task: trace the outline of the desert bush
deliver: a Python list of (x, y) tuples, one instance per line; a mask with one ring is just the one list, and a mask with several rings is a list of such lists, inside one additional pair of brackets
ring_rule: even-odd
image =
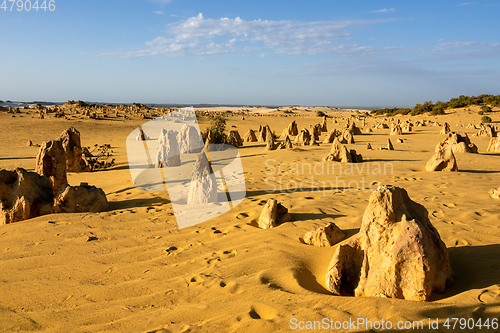
[(486, 112), (490, 112), (492, 111), (491, 107), (487, 106), (483, 106), (481, 111)]
[(327, 115), (323, 112), (324, 111), (319, 110), (316, 112), (316, 115), (319, 117), (323, 117)]
[(481, 118), (481, 122), (486, 123), (491, 123), (492, 121), (492, 119), (488, 116), (484, 116)]
[(226, 120), (223, 116), (219, 115), (213, 115), (210, 120), (211, 126), (207, 128), (203, 133), (202, 131), (202, 137), (205, 141), (208, 136), (209, 132), (211, 134), (215, 141), (215, 143), (225, 143), (228, 136), (224, 133), (226, 125)]
[(484, 114), (484, 110), (483, 112), (482, 110), (478, 112), (479, 115), (483, 115)]

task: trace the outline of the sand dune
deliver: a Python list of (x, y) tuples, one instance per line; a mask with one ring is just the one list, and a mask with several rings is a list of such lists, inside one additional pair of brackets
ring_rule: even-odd
[[(464, 127), (468, 123), (479, 124), (480, 117), (473, 107), (471, 111), (455, 110), (444, 116), (393, 117), (413, 121), (425, 119), (450, 124), (452, 131), (466, 132), (479, 149), (479, 154), (456, 154), (459, 172), (425, 172), (425, 164), (443, 137), (438, 126), (414, 127), (412, 132), (390, 137), (395, 151), (377, 150), (387, 145), (390, 129), (374, 129), (373, 133), (354, 136), (357, 143), (346, 145), (362, 154), (365, 162), (359, 164), (321, 163), (332, 145), (297, 147), (293, 150), (265, 151), (265, 142), (247, 143), (239, 149), (245, 174), (247, 194), (242, 203), (229, 212), (211, 220), (188, 228), (179, 229), (166, 192), (146, 192), (134, 188), (127, 165), (125, 141), (129, 133), (145, 120), (101, 120), (52, 118), (38, 119), (25, 114), (21, 117), (0, 113), (4, 130), (0, 133), (0, 168), (11, 169), (18, 167), (34, 170), (37, 147), (25, 146), (28, 139), (39, 144), (54, 137), (72, 125), (81, 132), (83, 146), (110, 143), (115, 152), (116, 165), (107, 171), (67, 174), (70, 185), (86, 182), (104, 189), (110, 206), (109, 211), (98, 213), (52, 214), (0, 227), (0, 331), (105, 332), (263, 332), (290, 331), (292, 321), (320, 321), (327, 317), (341, 322), (363, 318), (373, 321), (423, 321), (427, 327), (429, 318), (439, 318), (441, 326), (450, 317), (491, 320), (500, 316), (500, 201), (491, 198), (487, 192), (500, 185), (500, 155), (486, 152), (490, 138), (471, 136), (478, 131)], [(447, 245), (456, 283), (443, 294), (434, 294), (430, 303), (370, 297), (333, 297), (324, 287), (324, 276), (336, 247), (320, 248), (302, 244), (298, 239), (305, 233), (332, 221), (346, 233), (346, 239), (358, 232), (371, 190), (371, 182), (396, 185), (406, 189), (412, 199), (428, 208), (432, 223)], [(322, 121), (311, 111), (300, 110), (295, 117), (264, 115), (243, 117), (238, 114), (227, 116), (227, 130), (236, 129), (241, 134), (266, 124), (278, 135), (294, 119), (300, 130)], [(269, 198), (275, 198), (290, 210), (292, 220), (272, 229), (264, 230), (255, 227), (263, 206)], [(357, 122), (362, 131), (384, 117), (368, 117), (366, 127)], [(327, 129), (344, 128), (345, 119), (335, 124), (329, 117)], [(349, 114), (326, 110), (329, 115), (340, 117)], [(208, 119), (201, 118), (201, 129), (207, 127)], [(499, 115), (495, 112), (491, 116), (498, 125)], [(368, 142), (375, 150), (364, 150)], [(368, 331), (362, 327), (351, 331)]]

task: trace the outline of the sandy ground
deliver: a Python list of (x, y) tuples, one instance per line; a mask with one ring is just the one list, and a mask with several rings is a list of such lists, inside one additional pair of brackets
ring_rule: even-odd
[[(402, 143), (386, 129), (355, 136), (356, 143), (347, 146), (362, 154), (367, 162), (353, 166), (332, 162), (320, 164), (330, 149), (330, 144), (277, 151), (265, 151), (263, 143), (246, 144), (239, 149), (245, 173), (247, 194), (242, 203), (229, 212), (209, 221), (179, 230), (166, 192), (146, 192), (134, 188), (128, 168), (125, 141), (128, 133), (147, 120), (92, 120), (38, 119), (26, 114), (15, 116), (0, 112), (0, 168), (11, 169), (18, 167), (34, 170), (37, 147), (27, 147), (28, 139), (38, 144), (54, 138), (71, 125), (81, 132), (83, 146), (110, 143), (118, 163), (110, 170), (92, 173), (70, 173), (67, 180), (74, 186), (84, 181), (103, 188), (111, 205), (109, 211), (101, 213), (54, 214), (0, 227), (0, 331), (97, 332), (266, 332), (291, 331), (294, 323), (331, 318), (335, 321), (390, 321), (395, 328), (399, 321), (422, 322), (428, 327), (429, 318), (439, 321), (441, 332), (464, 331), (443, 328), (446, 318), (500, 319), (500, 201), (489, 197), (488, 190), (500, 186), (500, 155), (486, 152), (489, 138), (470, 137), (479, 149), (479, 154), (457, 154), (459, 173), (425, 172), (424, 167), (441, 138), (440, 127), (415, 127), (414, 132), (401, 135)], [(455, 274), (455, 285), (443, 294), (436, 294), (430, 303), (368, 297), (364, 298), (331, 296), (324, 287), (324, 276), (335, 248), (319, 248), (299, 243), (300, 235), (333, 221), (350, 237), (359, 230), (362, 214), (367, 205), (372, 182), (397, 185), (406, 189), (413, 200), (424, 205), (447, 247)], [(242, 136), (248, 130), (267, 124), (279, 135), (292, 120), (296, 120), (300, 129), (321, 121), (312, 112), (298, 112), (296, 117), (263, 115), (259, 117), (228, 115), (227, 129), (237, 129)], [(293, 220), (273, 229), (262, 230), (254, 226), (268, 198), (275, 198), (289, 209)], [(425, 119), (450, 123), (452, 130), (472, 134), (478, 132), (456, 124), (478, 124), (481, 117), (474, 108), (470, 111), (455, 111), (445, 116), (394, 117), (414, 120)], [(376, 148), (386, 145), (388, 137), (394, 144), (396, 151), (381, 151)], [(330, 117), (328, 129), (345, 127), (345, 121), (334, 124)], [(368, 332), (365, 325), (354, 329), (347, 331)], [(368, 127), (383, 117), (368, 118)], [(490, 116), (498, 124), (500, 113), (494, 113)], [(200, 119), (201, 129), (206, 127), (208, 119)], [(368, 142), (375, 150), (364, 150)], [(330, 115), (346, 115), (327, 110)]]

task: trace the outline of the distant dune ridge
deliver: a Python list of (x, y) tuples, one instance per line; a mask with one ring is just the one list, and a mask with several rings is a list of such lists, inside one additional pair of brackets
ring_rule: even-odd
[[(246, 184), (246, 198), (232, 210), (206, 222), (179, 229), (168, 192), (135, 189), (130, 174), (125, 143), (132, 130), (171, 111), (174, 107), (153, 107), (137, 103), (130, 105), (93, 105), (75, 100), (53, 107), (39, 106), (0, 109), (0, 122), (10, 130), (0, 132), (0, 217), (15, 223), (0, 226), (0, 332), (41, 330), (83, 332), (115, 331), (119, 332), (252, 331), (266, 332), (289, 331), (294, 318), (301, 321), (356, 321), (359, 317), (369, 321), (412, 321), (425, 323), (438, 318), (441, 326), (448, 317), (467, 318), (492, 322), (500, 312), (500, 294), (498, 260), (500, 250), (499, 161), (497, 133), (499, 129), (500, 107), (491, 104), (490, 123), (481, 123), (483, 104), (446, 108), (443, 115), (424, 113), (413, 116), (397, 110), (388, 115), (325, 107), (299, 107), (205, 106), (195, 109), (202, 134), (210, 124), (210, 116), (223, 115), (226, 120), (225, 132), (238, 146)], [(202, 154), (197, 171), (188, 175), (197, 181), (191, 192), (194, 201), (209, 201), (226, 190), (218, 187)], [(79, 166), (78, 156), (88, 161), (92, 152), (84, 147), (102, 147), (108, 149), (115, 161), (95, 168), (93, 172), (79, 172), (68, 165)], [(183, 151), (191, 149), (187, 142), (197, 137), (185, 127), (183, 136), (171, 133), (160, 146), (162, 163), (170, 160), (170, 145), (184, 137)], [(62, 184), (49, 181), (58, 174), (36, 175), (38, 151), (46, 151), (47, 158), (40, 157), (41, 169), (52, 170), (51, 160), (67, 168)], [(86, 204), (98, 204), (99, 187), (108, 205), (97, 209), (78, 210), (81, 190), (86, 192)], [(60, 147), (65, 158), (55, 158), (46, 142), (64, 137), (68, 144)], [(212, 184), (205, 197), (199, 196), (203, 181)], [(455, 172), (427, 172), (426, 167), (449, 169)], [(353, 164), (353, 155), (362, 150), (362, 162)], [(148, 145), (157, 145), (157, 138), (138, 139)], [(21, 178), (29, 181), (29, 191), (18, 185)], [(75, 138), (76, 131), (80, 136), (81, 155)]]

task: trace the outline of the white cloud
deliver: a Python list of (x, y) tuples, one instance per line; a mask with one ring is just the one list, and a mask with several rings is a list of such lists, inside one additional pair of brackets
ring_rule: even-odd
[(394, 8), (384, 8), (382, 9), (370, 11), (373, 13), (383, 13), (394, 12), (397, 10)]
[(166, 13), (160, 10), (158, 10), (153, 13), (160, 15), (164, 15)]
[(278, 53), (295, 55), (304, 54), (335, 53), (344, 53), (363, 50), (361, 46), (349, 46), (341, 42), (350, 39), (350, 34), (344, 30), (350, 27), (364, 25), (379, 24), (393, 21), (392, 19), (328, 21), (305, 22), (301, 21), (244, 20), (240, 18), (226, 18), (216, 19), (206, 18), (201, 14), (169, 25), (165, 34), (145, 43), (147, 47), (138, 51), (120, 54), (127, 57), (136, 57), (160, 55), (170, 56), (191, 55), (205, 55), (220, 54), (248, 50), (261, 51), (271, 51)]

